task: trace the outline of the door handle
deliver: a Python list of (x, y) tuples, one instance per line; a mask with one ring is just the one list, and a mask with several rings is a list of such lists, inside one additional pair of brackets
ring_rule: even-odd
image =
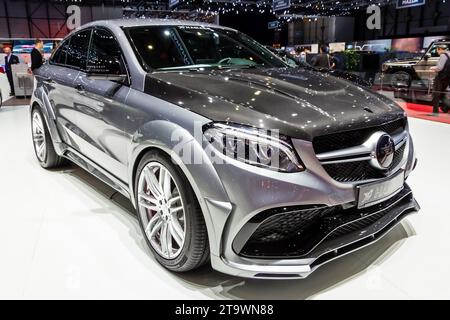
[(83, 85), (79, 84), (78, 83), (75, 87), (76, 90), (80, 93), (85, 93), (85, 87)]

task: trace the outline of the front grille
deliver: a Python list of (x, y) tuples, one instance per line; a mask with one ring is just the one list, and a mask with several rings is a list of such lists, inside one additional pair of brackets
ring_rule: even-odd
[(374, 133), (378, 131), (382, 131), (387, 133), (392, 136), (402, 133), (406, 128), (406, 117), (398, 120), (381, 125), (358, 130), (346, 131), (317, 137), (313, 139), (313, 145), (315, 153), (318, 154), (342, 149), (357, 146), (362, 144)]
[(272, 216), (264, 220), (255, 231), (238, 254), (245, 257), (252, 258), (296, 258), (301, 257), (307, 254), (318, 244), (324, 241), (329, 241), (337, 238), (363, 229), (374, 224), (386, 215), (389, 211), (390, 206), (400, 206), (413, 200), (411, 189), (405, 184), (405, 188), (398, 194), (385, 202), (363, 209), (352, 208), (344, 210), (341, 206), (316, 208), (312, 209), (293, 210)]
[(391, 170), (395, 168), (400, 164), (404, 157), (406, 148), (406, 143), (404, 143), (401, 147), (396, 150), (394, 154), (393, 162), (390, 167)]
[(369, 161), (363, 161), (347, 162), (328, 164), (323, 165), (324, 169), (334, 180), (341, 182), (354, 182), (367, 180), (372, 179), (376, 179), (383, 178), (399, 165), (403, 159), (406, 147), (406, 143), (399, 148), (395, 152), (393, 161), (387, 172), (383, 172), (371, 166)]

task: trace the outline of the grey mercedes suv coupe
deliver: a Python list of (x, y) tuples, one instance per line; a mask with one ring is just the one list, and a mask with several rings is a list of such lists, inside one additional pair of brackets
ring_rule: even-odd
[(144, 238), (156, 259), (166, 268), (180, 272), (194, 269), (209, 261), (214, 269), (231, 275), (259, 278), (304, 278), (325, 263), (370, 244), (379, 239), (408, 214), (420, 210), (405, 180), (415, 167), (416, 159), (405, 113), (394, 102), (365, 88), (326, 74), (290, 67), (269, 51), (246, 35), (225, 27), (182, 21), (140, 19), (136, 20), (99, 21), (83, 26), (66, 37), (47, 63), (36, 72), (36, 85), (31, 104), (31, 126), (36, 156), (43, 168), (59, 167), (67, 159), (85, 169), (130, 199), (135, 207)]

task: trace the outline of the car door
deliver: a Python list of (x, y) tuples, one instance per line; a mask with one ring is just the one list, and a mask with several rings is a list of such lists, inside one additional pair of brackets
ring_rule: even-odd
[(127, 145), (129, 139), (122, 130), (127, 108), (125, 102), (130, 89), (126, 64), (119, 45), (111, 32), (103, 28), (95, 28), (92, 33), (86, 69), (80, 72), (74, 83), (76, 91), (75, 98), (78, 114), (77, 120), (80, 133), (78, 142), (81, 153), (126, 183), (128, 175), (126, 164), (128, 160)]
[(43, 101), (48, 104), (53, 111), (55, 116), (58, 129), (64, 142), (71, 146), (74, 146), (73, 141), (70, 137), (70, 132), (76, 131), (75, 120), (76, 114), (73, 109), (73, 103), (75, 92), (73, 84), (78, 75), (78, 71), (71, 68), (66, 65), (67, 52), (69, 51), (71, 37), (63, 42), (55, 53), (51, 58), (49, 64), (46, 64), (36, 71), (36, 76), (41, 78), (41, 82), (44, 87), (44, 93)]
[(437, 45), (433, 44), (427, 51), (427, 52), (415, 66), (414, 65), (415, 72), (419, 79), (418, 85), (423, 89), (431, 92), (433, 80), (437, 74), (431, 70), (431, 67), (436, 66), (439, 60), (439, 56), (437, 52)]

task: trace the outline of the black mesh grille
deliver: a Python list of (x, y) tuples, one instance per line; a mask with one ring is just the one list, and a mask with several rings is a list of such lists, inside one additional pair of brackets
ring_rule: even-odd
[(288, 214), (284, 213), (275, 215), (265, 220), (263, 224), (257, 229), (252, 238), (259, 243), (277, 241), (283, 240), (290, 237), (294, 234), (298, 234), (299, 235), (313, 223), (327, 214), (335, 210), (334, 208), (323, 208), (319, 209), (291, 211)]
[(397, 202), (399, 206), (404, 204), (412, 200), (412, 194), (410, 189), (406, 184), (405, 187), (399, 194), (384, 202), (365, 209), (352, 208), (344, 210), (341, 206), (331, 207), (325, 207), (308, 210), (294, 210), (272, 216), (266, 219), (261, 223), (242, 249), (239, 254), (246, 257), (257, 258), (291, 258), (300, 257), (306, 254), (318, 244), (323, 241), (328, 241), (339, 237), (362, 229), (374, 224), (389, 212), (386, 208)]
[(363, 144), (372, 134), (378, 131), (382, 131), (391, 135), (391, 136), (402, 133), (406, 127), (406, 117), (401, 119), (378, 126), (357, 130), (348, 131), (321, 136), (317, 137), (313, 139), (313, 146), (316, 154), (338, 150)]
[(370, 165), (369, 161), (361, 161), (340, 163), (330, 164), (323, 165), (324, 168), (331, 177), (337, 181), (342, 182), (354, 182), (372, 179), (376, 179), (385, 177), (389, 172), (397, 167), (401, 162), (404, 156), (406, 145), (407, 144), (403, 144), (399, 149), (395, 151), (393, 161), (388, 171), (387, 172), (383, 172), (374, 168)]

